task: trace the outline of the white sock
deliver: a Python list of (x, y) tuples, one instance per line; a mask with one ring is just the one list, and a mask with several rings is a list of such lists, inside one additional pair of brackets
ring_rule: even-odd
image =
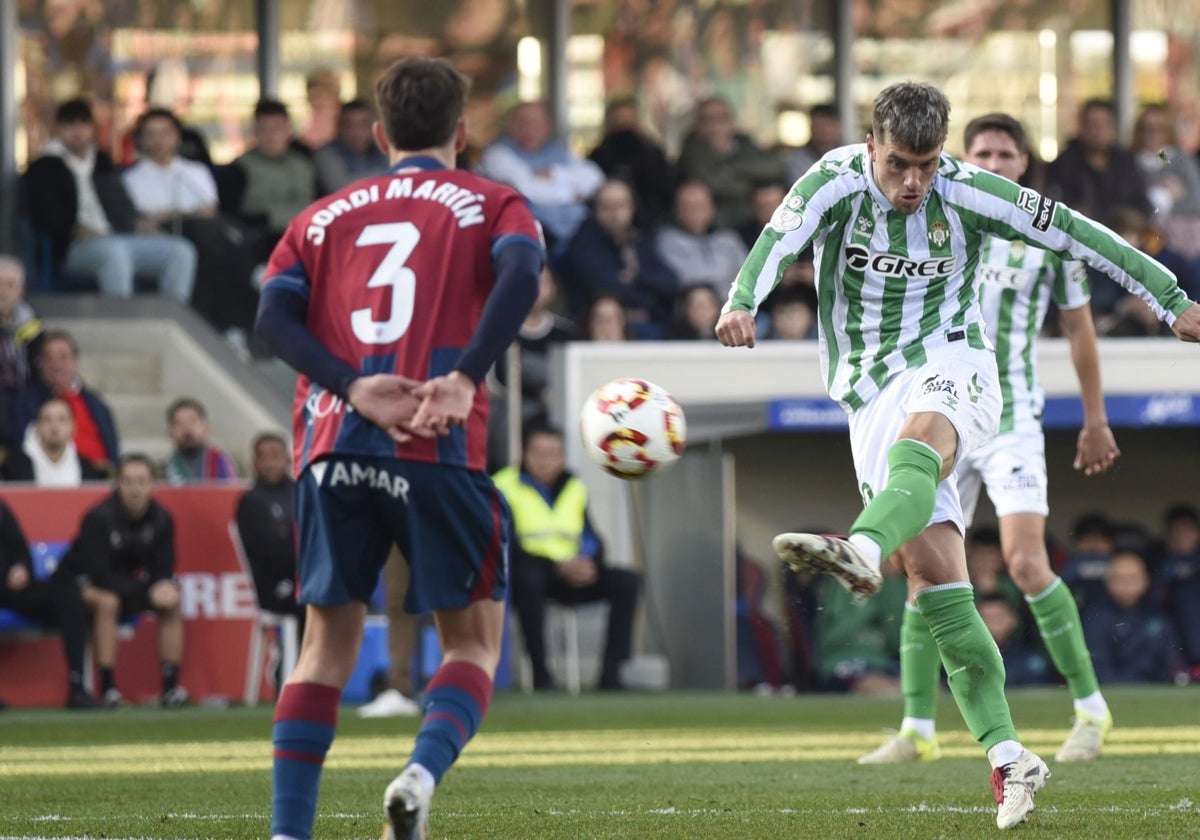
[(847, 541), (860, 550), (873, 565), (876, 569), (880, 566), (882, 561), (881, 550), (880, 546), (867, 536), (860, 534), (854, 534), (849, 536)]
[(1020, 742), (1012, 740), (1006, 740), (1000, 742), (987, 751), (989, 761), (994, 769), (1011, 763), (1017, 760), (1024, 749)]
[(430, 771), (422, 765), (418, 763), (413, 763), (408, 765), (405, 769), (412, 772), (417, 778), (427, 796), (432, 797), (436, 786), (436, 782)]
[(1108, 706), (1101, 692), (1097, 691), (1090, 695), (1074, 700), (1074, 708), (1096, 718), (1101, 718), (1105, 717), (1108, 711)]
[(931, 719), (916, 718), (907, 716), (902, 719), (900, 731), (913, 731), (923, 738), (930, 739), (935, 736), (936, 728), (935, 721)]

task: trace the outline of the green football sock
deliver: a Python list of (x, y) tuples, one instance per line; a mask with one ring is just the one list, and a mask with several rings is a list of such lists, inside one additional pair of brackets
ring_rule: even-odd
[(938, 650), (928, 623), (917, 607), (906, 602), (900, 633), (900, 674), (901, 688), (904, 700), (904, 717), (933, 720), (936, 715), (939, 671), (942, 663)]
[(886, 486), (875, 495), (851, 527), (850, 534), (862, 534), (880, 546), (881, 557), (885, 558), (906, 542), (922, 532), (933, 513), (942, 464), (940, 456), (925, 444), (910, 439), (901, 439), (894, 443), (888, 451), (889, 476)]
[(1056, 668), (1066, 679), (1073, 698), (1080, 699), (1099, 691), (1099, 685), (1082, 630), (1079, 611), (1071, 592), (1061, 579), (1056, 577), (1053, 583), (1035, 595), (1025, 597), (1035, 618), (1044, 643)]
[(1003, 741), (1018, 740), (1004, 692), (1005, 671), (999, 651), (974, 604), (972, 587), (965, 582), (925, 588), (915, 597), (937, 644), (947, 674), (950, 688), (964, 720), (975, 739), (987, 750)]

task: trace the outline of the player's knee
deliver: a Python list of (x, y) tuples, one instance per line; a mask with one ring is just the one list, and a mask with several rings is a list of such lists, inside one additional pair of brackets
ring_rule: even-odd
[(106, 590), (97, 590), (93, 595), (91, 599), (91, 606), (98, 617), (110, 618), (115, 619), (119, 613), (120, 601), (118, 595), (114, 592)]
[(1050, 569), (1048, 556), (1044, 548), (1039, 545), (1016, 546), (1010, 553), (1008, 560), (1009, 572), (1013, 580), (1021, 590), (1027, 594), (1031, 594), (1041, 590), (1054, 578)]

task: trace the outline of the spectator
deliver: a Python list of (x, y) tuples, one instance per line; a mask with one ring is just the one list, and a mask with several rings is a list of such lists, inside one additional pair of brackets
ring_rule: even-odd
[(205, 407), (198, 400), (184, 396), (171, 403), (166, 412), (169, 436), (175, 447), (166, 463), (166, 477), (172, 484), (182, 484), (215, 481), (234, 480), (239, 476), (236, 464), (230, 456), (211, 442), (211, 432)]
[(635, 221), (639, 227), (650, 228), (664, 221), (670, 212), (676, 184), (675, 169), (668, 160), (661, 146), (654, 142), (641, 128), (636, 101), (629, 96), (611, 100), (605, 110), (604, 135), (600, 143), (588, 157), (598, 165), (609, 179), (624, 181), (630, 185), (636, 199)]
[(113, 679), (117, 652), (117, 624), (121, 618), (152, 610), (158, 614), (158, 649), (161, 662), (162, 691), (159, 702), (165, 707), (178, 707), (187, 704), (188, 694), (178, 681), (183, 649), (183, 624), (180, 608), (180, 589), (174, 578), (175, 557), (174, 526), (171, 515), (153, 499), (153, 475), (151, 462), (144, 455), (126, 454), (119, 462), (114, 493), (87, 512), (80, 526), (79, 534), (52, 578), (74, 580), (81, 589), (83, 600), (93, 615), (94, 656), (100, 679), (101, 702), (111, 709), (127, 704)]
[(373, 134), (374, 115), (369, 105), (363, 100), (355, 99), (342, 104), (338, 117), (336, 137), (316, 150), (313, 155), (313, 163), (316, 170), (320, 194), (324, 195), (338, 191), (354, 181), (364, 177), (381, 174), (389, 168), (388, 158), (375, 142)]
[(1112, 206), (1128, 206), (1148, 216), (1152, 210), (1148, 197), (1146, 182), (1132, 154), (1117, 144), (1117, 127), (1115, 111), (1111, 101), (1092, 99), (1084, 103), (1080, 111), (1078, 133), (1049, 167), (1048, 180), (1051, 194), (1075, 210), (1097, 220), (1102, 220)]
[[(753, 184), (784, 179), (786, 166), (783, 161), (772, 153), (757, 146), (749, 136), (737, 131), (729, 104), (721, 97), (711, 97), (698, 102), (694, 130), (685, 138), (678, 164), (680, 179), (699, 179), (707, 185), (717, 208), (717, 221), (721, 227), (736, 229), (745, 221), (747, 200)], [(724, 281), (731, 282), (732, 276)]]
[(1090, 513), (1082, 516), (1072, 525), (1071, 532), (1072, 542), (1061, 577), (1070, 587), (1082, 605), (1103, 595), (1104, 589), (1103, 581), (1116, 547), (1115, 527), (1105, 515), (1098, 513)]
[(781, 287), (773, 292), (768, 303), (769, 329), (765, 332), (768, 338), (779, 340), (811, 340), (817, 338), (817, 292), (810, 286), (796, 284), (789, 287)]
[(514, 187), (527, 198), (534, 216), (543, 227), (551, 257), (560, 258), (568, 242), (587, 216), (587, 202), (604, 183), (604, 174), (594, 162), (580, 158), (563, 142), (555, 137), (549, 113), (543, 102), (525, 102), (516, 106), (509, 115), (506, 132), (483, 151), (480, 161), (480, 172), (487, 177)]
[(604, 545), (589, 522), (587, 490), (581, 481), (566, 470), (562, 432), (546, 426), (529, 428), (525, 436), (522, 465), (504, 468), (494, 478), (512, 510), (514, 538), (512, 549), (512, 597), (532, 667), (535, 690), (554, 688), (546, 663), (544, 632), (545, 603), (549, 599), (568, 605), (605, 601), (611, 605), (599, 684), (601, 689), (620, 689), (619, 665), (631, 657), (633, 622), (639, 583), (634, 571), (610, 567), (605, 561)]
[(585, 317), (583, 336), (584, 340), (599, 342), (619, 342), (632, 340), (632, 336), (628, 328), (628, 323), (624, 306), (618, 297), (610, 294), (602, 294), (594, 299)]
[(671, 340), (716, 340), (715, 326), (720, 315), (722, 302), (715, 288), (707, 284), (697, 284), (687, 288), (680, 293), (675, 321), (665, 337)]
[[(1118, 337), (1171, 336), (1171, 330), (1159, 321), (1157, 315), (1138, 297), (1127, 292), (1108, 276), (1094, 278), (1092, 285), (1092, 304), (1104, 314), (1097, 319), (1096, 327), (1099, 334)], [(1195, 268), (1181, 255), (1168, 248), (1161, 233), (1150, 225), (1146, 217), (1136, 210), (1126, 207), (1114, 207), (1109, 214), (1105, 223), (1128, 243), (1155, 258), (1175, 274), (1181, 288), (1190, 293), (1197, 288)]]
[(1104, 580), (1105, 596), (1085, 604), (1081, 617), (1088, 648), (1091, 652), (1097, 677), (1102, 684), (1170, 681), (1186, 670), (1169, 618), (1148, 603), (1149, 578), (1143, 557), (1137, 551), (1121, 550), (1110, 561)]
[(1148, 196), (1156, 217), (1164, 222), (1176, 215), (1195, 218), (1200, 216), (1200, 162), (1178, 148), (1175, 143), (1171, 112), (1162, 104), (1153, 104), (1144, 107), (1134, 126), (1132, 151), (1148, 186)]
[(181, 234), (196, 247), (198, 259), (192, 305), (220, 333), (237, 328), (245, 335), (252, 325), (257, 305), (257, 296), (251, 285), (253, 262), (245, 245), (244, 234), (227, 219), (218, 218), (218, 187), (209, 168), (179, 155), (184, 126), (169, 110), (154, 107), (138, 119), (136, 135), (143, 156), (121, 176), (126, 188), (144, 224), (159, 230)]
[(25, 276), (22, 263), (14, 257), (0, 254), (0, 446), (11, 449), (19, 439), (20, 430), (13, 427), (18, 394), (35, 379), (36, 361), (44, 340), (43, 323), (24, 299)]
[(1051, 673), (1046, 657), (1036, 649), (1022, 641), (1021, 618), (1011, 601), (998, 592), (977, 599), (976, 604), (981, 616), (1000, 652), (1004, 663), (1006, 675), (1005, 683), (1009, 686), (1033, 685), (1047, 683)]
[(84, 663), (88, 616), (78, 588), (68, 579), (59, 577), (41, 581), (34, 576), (27, 540), (14, 513), (0, 497), (0, 608), (9, 609), (26, 618), (56, 629), (60, 632), (68, 670), (67, 707), (77, 709), (95, 708), (99, 705), (84, 687)]
[(1200, 513), (1194, 505), (1178, 504), (1169, 509), (1164, 517), (1165, 531), (1164, 549), (1161, 578), (1165, 588), (1164, 606), (1171, 617), (1187, 663), (1193, 668), (1194, 679), (1200, 679), (1200, 615), (1196, 608), (1200, 601)]
[(789, 181), (793, 183), (801, 177), (828, 152), (843, 145), (842, 125), (836, 106), (831, 103), (814, 105), (809, 111), (810, 139), (806, 145), (793, 151), (787, 161)]
[(407, 612), (404, 606), (410, 579), (410, 570), (407, 559), (393, 546), (382, 571), (385, 589), (389, 660), (389, 669), (378, 679), (379, 690), (372, 699), (357, 710), (357, 715), (362, 718), (415, 717), (422, 713), (421, 706), (414, 700), (416, 688), (412, 667), (419, 640), (419, 618)]
[(980, 527), (973, 530), (966, 545), (966, 558), (969, 577), (977, 597), (986, 597), (997, 595), (1003, 598), (1016, 608), (1023, 603), (1023, 595), (1009, 575), (1004, 561), (999, 531), (990, 527)]
[(297, 574), (296, 554), (295, 483), (291, 476), (289, 451), (286, 440), (279, 434), (268, 432), (256, 435), (253, 445), (253, 463), (254, 483), (240, 498), (235, 512), (239, 536), (251, 571), (260, 609), (269, 613), (295, 616), (303, 632), (305, 608), (297, 603), (295, 587)]
[(890, 557), (882, 566), (883, 584), (878, 594), (856, 606), (854, 596), (833, 579), (824, 579), (819, 584), (821, 609), (816, 616), (815, 641), (818, 675), (826, 688), (860, 694), (899, 695), (899, 668), (900, 625), (907, 595), (906, 581)]
[(30, 165), (22, 180), (32, 225), (38, 232), (50, 238), (56, 262), (68, 271), (95, 274), (101, 294), (114, 297), (129, 297), (133, 294), (135, 274), (154, 274), (159, 293), (187, 303), (191, 295), (197, 263), (196, 248), (182, 237), (158, 233), (153, 223), (139, 221), (136, 210), (109, 155), (95, 146), (95, 126), (90, 105), (82, 99), (64, 102), (55, 112), (55, 137), (43, 146), (41, 156)]
[(0, 469), (0, 477), (9, 482), (32, 482), (41, 487), (79, 487), (83, 481), (95, 481), (107, 479), (107, 475), (79, 455), (73, 440), (75, 433), (75, 424), (71, 409), (65, 400), (53, 396), (38, 408), (35, 422), (27, 428), (22, 449), (11, 453)]
[(317, 198), (316, 171), (309, 157), (292, 147), (292, 127), (287, 106), (278, 100), (262, 99), (257, 103), (254, 113), (254, 147), (240, 156), (226, 169), (219, 185), (222, 209), (243, 222), (252, 231), (251, 254), (256, 263), (265, 262), (291, 220)]
[(52, 329), (45, 332), (39, 362), (40, 380), (24, 391), (18, 399), (15, 430), (23, 438), (26, 427), (35, 419), (42, 404), (53, 397), (61, 398), (70, 406), (75, 428), (73, 441), (79, 456), (101, 470), (107, 470), (116, 462), (119, 452), (117, 429), (110, 409), (101, 395), (85, 385), (79, 375), (80, 347), (66, 330)]
[(681, 184), (676, 194), (674, 209), (674, 223), (661, 231), (659, 238), (659, 255), (677, 277), (680, 289), (699, 284), (706, 284), (726, 289), (733, 282), (749, 252), (740, 238), (734, 231), (721, 227), (714, 227), (718, 217), (712, 194), (706, 184), (699, 180), (689, 180)]
[(787, 194), (786, 188), (781, 184), (773, 182), (759, 183), (752, 187), (749, 197), (747, 218), (740, 227), (738, 231), (747, 250), (751, 249), (764, 229), (769, 223), (777, 208), (781, 205)]
[(309, 118), (300, 130), (297, 139), (297, 145), (310, 152), (326, 144), (336, 136), (338, 119), (340, 115), (341, 91), (341, 83), (336, 71), (328, 67), (319, 67), (310, 72), (305, 79), (306, 97), (309, 108)]
[(566, 286), (569, 308), (576, 319), (582, 318), (593, 299), (602, 294), (616, 295), (626, 307), (631, 322), (647, 337), (660, 337), (669, 322), (677, 284), (675, 276), (660, 255), (659, 239), (656, 233), (642, 231), (634, 225), (634, 199), (630, 187), (622, 181), (612, 180), (605, 183), (594, 195), (591, 213), (571, 239), (560, 261), (561, 272)]

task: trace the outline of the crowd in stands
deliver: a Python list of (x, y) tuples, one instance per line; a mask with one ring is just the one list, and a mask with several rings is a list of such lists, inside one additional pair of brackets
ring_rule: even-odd
[[(1191, 504), (1176, 504), (1165, 511), (1161, 531), (1155, 535), (1140, 525), (1117, 522), (1099, 513), (1084, 515), (1071, 525), (1069, 545), (1047, 540), (1053, 568), (1070, 588), (1079, 605), (1085, 635), (1100, 684), (1159, 683), (1186, 684), (1200, 679), (1200, 618), (1194, 606), (1200, 602), (1200, 509)], [(750, 675), (766, 673), (757, 663), (782, 658), (791, 664), (783, 678), (770, 681), (761, 690), (815, 690), (894, 694), (899, 691), (899, 632), (906, 587), (889, 562), (880, 594), (854, 609), (851, 596), (829, 578), (816, 579), (783, 566), (787, 631), (738, 650), (751, 661), (738, 667)], [(980, 612), (1003, 656), (1009, 686), (1056, 684), (1060, 682), (1021, 591), (1007, 574), (1001, 553), (999, 532), (983, 525), (971, 531), (967, 544), (968, 567)]]

